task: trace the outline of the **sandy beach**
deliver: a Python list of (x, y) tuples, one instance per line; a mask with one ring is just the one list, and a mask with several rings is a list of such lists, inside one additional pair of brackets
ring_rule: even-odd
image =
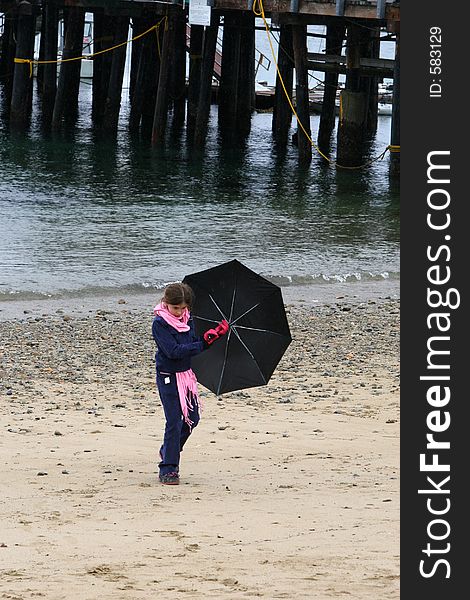
[(70, 303), (41, 312), (37, 306), (0, 322), (1, 379), (0, 384), (1, 438), (0, 599), (22, 600), (31, 598), (105, 600), (197, 598), (377, 599), (399, 599), (399, 300), (393, 296), (349, 298), (340, 295), (320, 303), (296, 300), (294, 291), (286, 301), (293, 341), (268, 385), (217, 397), (200, 387), (205, 406), (201, 422), (182, 453), (181, 486), (160, 485), (155, 469), (164, 423), (154, 378), (154, 343), (151, 337), (152, 299), (147, 307), (126, 298), (109, 298), (105, 307), (89, 305), (81, 312)]

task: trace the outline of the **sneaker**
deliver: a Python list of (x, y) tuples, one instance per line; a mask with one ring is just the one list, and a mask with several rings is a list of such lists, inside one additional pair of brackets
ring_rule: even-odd
[(162, 484), (171, 485), (178, 485), (179, 483), (179, 475), (177, 472), (173, 471), (174, 472), (166, 473), (168, 474), (159, 475), (159, 479)]

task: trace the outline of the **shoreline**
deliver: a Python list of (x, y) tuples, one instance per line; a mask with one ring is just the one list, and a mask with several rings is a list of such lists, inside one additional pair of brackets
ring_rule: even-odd
[[(95, 311), (101, 310), (121, 312), (149, 310), (151, 312), (159, 297), (161, 290), (152, 290), (147, 292), (127, 294), (120, 292), (103, 295), (75, 296), (56, 298), (46, 298), (35, 300), (16, 300), (12, 299), (0, 301), (0, 322), (15, 320), (25, 320), (63, 313), (72, 316), (86, 316)], [(386, 299), (398, 299), (400, 292), (400, 283), (397, 279), (369, 282), (331, 283), (308, 285), (280, 286), (285, 304), (294, 304), (323, 305), (339, 301), (351, 303), (358, 302), (365, 302), (370, 300), (379, 301)]]

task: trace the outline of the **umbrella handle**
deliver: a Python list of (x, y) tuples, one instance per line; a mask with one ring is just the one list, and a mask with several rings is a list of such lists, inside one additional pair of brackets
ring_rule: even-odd
[(227, 320), (223, 319), (217, 326), (215, 329), (216, 333), (220, 336), (226, 335), (228, 332), (230, 328), (230, 326)]

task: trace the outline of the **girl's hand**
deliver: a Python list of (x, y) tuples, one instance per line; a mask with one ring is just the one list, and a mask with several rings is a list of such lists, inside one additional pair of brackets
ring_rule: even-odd
[(229, 330), (229, 323), (224, 319), (216, 326), (215, 331), (218, 335), (218, 336), (222, 336), (226, 334)]
[(203, 334), (203, 338), (207, 345), (208, 345), (212, 344), (215, 340), (219, 338), (219, 335), (216, 329), (209, 329)]

